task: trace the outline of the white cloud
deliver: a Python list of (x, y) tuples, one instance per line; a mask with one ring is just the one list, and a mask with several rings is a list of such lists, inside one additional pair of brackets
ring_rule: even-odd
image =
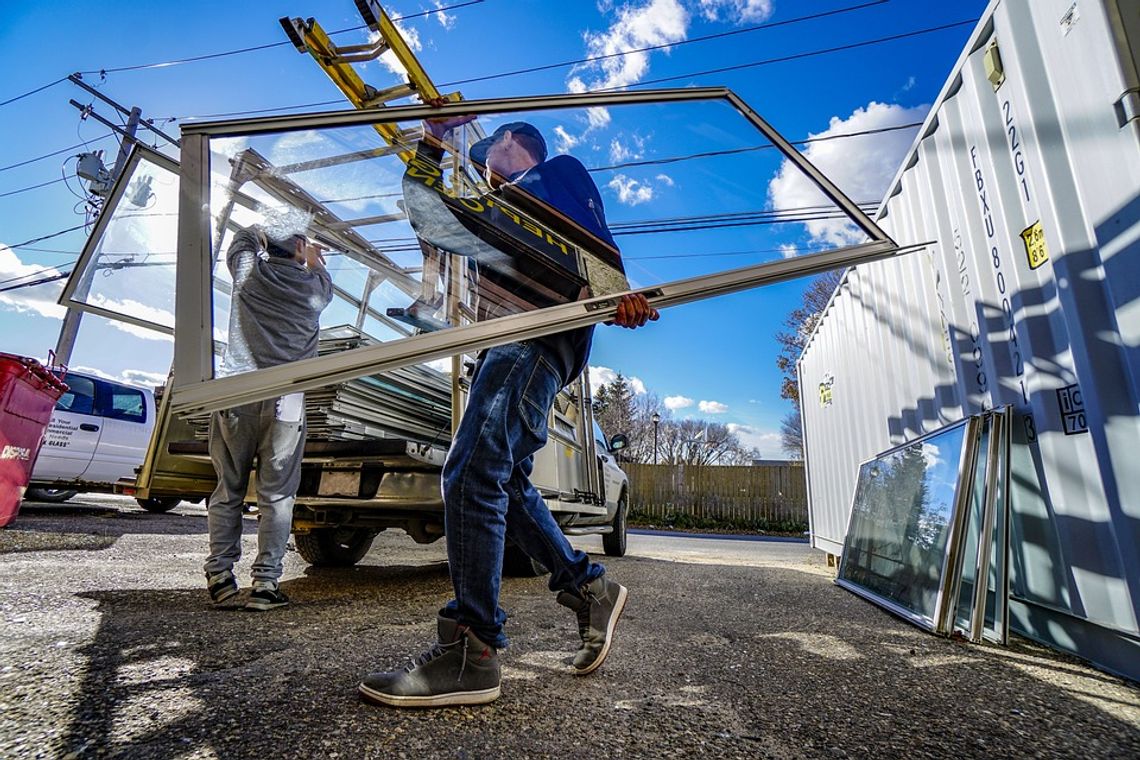
[(785, 258), (794, 258), (798, 253), (798, 247), (793, 244), (783, 244), (779, 246), (781, 255)]
[[(126, 314), (152, 323), (168, 326), (174, 326), (174, 316), (170, 311), (150, 306), (132, 299), (112, 299), (99, 294), (93, 294), (87, 298), (87, 302), (94, 306), (116, 313)], [(126, 323), (116, 319), (111, 319), (107, 321), (111, 327), (136, 337), (148, 340), (172, 342), (173, 336), (154, 330)]]
[(610, 145), (610, 160), (615, 163), (630, 160), (638, 160), (644, 157), (646, 139), (638, 134), (632, 134), (624, 141), (618, 137), (612, 139)]
[(557, 125), (553, 130), (557, 139), (555, 150), (560, 154), (568, 152), (581, 142), (581, 138), (571, 134), (561, 125)]
[(432, 15), (444, 28), (448, 30), (452, 29), (455, 23), (455, 17), (446, 13), (443, 9), (444, 7), (442, 0), (435, 0), (434, 5), (438, 10)]
[(668, 410), (674, 411), (692, 406), (695, 401), (692, 399), (679, 394), (675, 396), (669, 396), (664, 399), (664, 404)]
[(782, 448), (782, 439), (780, 433), (773, 431), (768, 431), (751, 426), (734, 423), (728, 423), (727, 430), (737, 436), (744, 447), (757, 449), (760, 457), (770, 459), (786, 459), (787, 455)]
[(136, 369), (126, 369), (118, 375), (111, 374), (103, 370), (87, 366), (80, 365), (69, 367), (74, 371), (97, 376), (109, 380), (135, 386), (149, 388), (164, 385), (168, 375), (159, 373)]
[[(412, 52), (420, 52), (423, 46), (417, 28), (403, 25), (398, 21), (394, 23)], [(379, 61), (391, 72), (401, 77), (406, 76), (407, 72), (392, 50), (387, 50), (380, 56)], [(380, 37), (379, 32), (370, 32), (369, 37), (370, 42), (376, 42)], [(441, 20), (445, 27), (448, 25)]]
[[(811, 143), (804, 153), (805, 157), (832, 180), (854, 202), (876, 202), (881, 199), (914, 137), (912, 130), (899, 130), (850, 138)], [(871, 130), (922, 121), (928, 110), (928, 105), (909, 108), (871, 101), (865, 108), (858, 108), (847, 118), (832, 117), (827, 130), (810, 136), (814, 138)], [(826, 204), (831, 205), (814, 185), (795, 167), (785, 160), (775, 178), (769, 183), (768, 194), (772, 207), (777, 210), (789, 210)], [(812, 241), (837, 246), (855, 244), (866, 238), (853, 224), (842, 219), (812, 221), (805, 223)]]
[(617, 174), (606, 186), (616, 192), (621, 203), (631, 206), (635, 206), (653, 199), (653, 189), (650, 185), (641, 183), (622, 174)]
[(728, 411), (729, 407), (721, 402), (701, 400), (698, 405), (699, 410), (703, 413), (708, 414), (722, 414)]
[[(640, 5), (628, 5), (618, 9), (618, 18), (607, 31), (596, 33), (587, 32), (585, 36), (587, 55), (593, 58), (609, 55), (614, 56), (580, 65), (571, 70), (571, 87), (574, 80), (588, 89), (625, 87), (641, 80), (649, 70), (649, 52), (640, 52), (617, 55), (612, 54), (651, 46), (675, 43), (686, 39), (689, 20), (689, 14), (678, 0), (650, 0)], [(587, 87), (577, 73), (586, 70), (596, 75)]]
[(772, 0), (699, 0), (700, 12), (707, 19), (711, 21), (719, 20), (722, 12), (727, 14), (729, 20), (737, 23), (744, 22), (759, 22), (771, 17), (773, 10)]
[[(590, 365), (589, 370), (591, 394), (596, 395), (600, 386), (611, 383), (617, 378), (617, 371), (607, 367)], [(635, 395), (644, 395), (647, 391), (646, 386), (642, 380), (636, 377), (625, 376), (625, 379), (633, 391)]]
[(656, 180), (669, 187), (673, 187), (675, 185), (675, 181), (668, 175), (662, 173), (655, 176)]
[[(10, 289), (0, 293), (0, 306), (8, 310), (27, 313), (32, 312), (44, 317), (63, 319), (67, 309), (56, 303), (66, 280), (59, 279), (40, 285)], [(0, 281), (4, 281), (0, 287), (11, 288), (26, 282), (32, 282), (57, 276), (62, 273), (57, 268), (34, 264), (24, 264), (14, 250), (0, 243)]]

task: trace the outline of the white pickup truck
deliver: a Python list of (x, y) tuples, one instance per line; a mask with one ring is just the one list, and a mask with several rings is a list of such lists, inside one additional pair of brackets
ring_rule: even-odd
[[(33, 501), (64, 502), (80, 491), (112, 492), (117, 480), (134, 477), (145, 456), (155, 422), (156, 412), (154, 395), (149, 389), (128, 385), (81, 373), (68, 372), (64, 379), (70, 389), (58, 400), (45, 433), (44, 442), (32, 473), (26, 499)], [(157, 497), (138, 500), (145, 510), (164, 513), (181, 501), (173, 497)]]

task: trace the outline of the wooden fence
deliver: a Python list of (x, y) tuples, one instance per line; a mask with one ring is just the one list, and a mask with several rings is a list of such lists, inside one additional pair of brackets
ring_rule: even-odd
[(806, 526), (808, 521), (805, 472), (802, 465), (710, 466), (663, 465), (622, 463), (630, 481), (630, 509), (652, 517), (664, 518), (683, 514), (697, 518), (713, 518), (748, 521), (795, 521)]

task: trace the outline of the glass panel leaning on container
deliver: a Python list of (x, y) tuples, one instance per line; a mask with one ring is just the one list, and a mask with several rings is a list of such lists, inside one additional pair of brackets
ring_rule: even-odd
[(1008, 636), (1009, 413), (1008, 407), (967, 418), (880, 454), (861, 465), (837, 584), (926, 630), (943, 635), (961, 635), (975, 643), (984, 640), (1005, 644)]

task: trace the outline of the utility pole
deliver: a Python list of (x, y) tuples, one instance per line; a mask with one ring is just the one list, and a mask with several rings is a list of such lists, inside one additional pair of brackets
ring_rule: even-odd
[[(90, 117), (110, 128), (121, 136), (119, 151), (113, 166), (105, 179), (92, 180), (91, 192), (105, 197), (124, 169), (132, 146), (137, 140), (136, 133), (140, 126), (176, 145), (180, 142), (141, 119), (142, 111), (137, 106), (129, 109), (104, 95), (83, 81), (80, 74), (71, 74), (69, 80), (127, 117), (127, 123), (124, 128), (95, 113), (93, 105), (84, 105), (72, 99), (68, 103), (80, 110), (82, 119)], [(70, 361), (83, 314), (81, 309), (68, 304), (55, 349), (55, 362), (65, 365)], [(94, 270), (89, 268), (85, 276), (88, 286)]]

